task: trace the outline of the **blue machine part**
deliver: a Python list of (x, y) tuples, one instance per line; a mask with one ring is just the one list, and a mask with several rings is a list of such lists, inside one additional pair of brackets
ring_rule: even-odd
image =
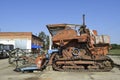
[(59, 52), (59, 50), (57, 49), (51, 49), (53, 50), (48, 50), (48, 53), (46, 54), (46, 58), (49, 59), (51, 54), (55, 52)]
[(57, 49), (51, 49), (53, 50), (48, 50), (48, 54), (52, 54), (54, 52), (59, 52), (59, 50)]
[(22, 71), (26, 71), (33, 70), (37, 70), (38, 69), (36, 65), (32, 65), (30, 66), (25, 67), (19, 69)]

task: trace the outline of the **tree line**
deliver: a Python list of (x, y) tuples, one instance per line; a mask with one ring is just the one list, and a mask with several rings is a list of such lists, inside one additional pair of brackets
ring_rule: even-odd
[(120, 49), (120, 45), (118, 44), (111, 44), (113, 50), (114, 49)]
[(46, 32), (41, 31), (38, 36), (42, 41), (43, 43), (43, 49), (46, 50), (49, 48), (49, 36), (44, 33)]

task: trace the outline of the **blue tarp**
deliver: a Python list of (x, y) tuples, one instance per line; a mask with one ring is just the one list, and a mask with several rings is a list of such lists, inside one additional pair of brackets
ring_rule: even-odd
[(32, 45), (31, 47), (34, 48), (41, 48), (41, 46), (33, 44)]

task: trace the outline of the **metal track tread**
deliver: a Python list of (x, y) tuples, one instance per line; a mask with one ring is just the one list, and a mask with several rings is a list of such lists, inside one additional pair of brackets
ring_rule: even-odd
[[(59, 67), (58, 68), (55, 62), (57, 61), (61, 61), (59, 59), (53, 62), (52, 67), (53, 65), (53, 70), (59, 71), (62, 72), (107, 72), (111, 71), (114, 65), (113, 61), (108, 57), (106, 55), (106, 59), (103, 58), (103, 60), (101, 59), (102, 60), (97, 60), (94, 62), (101, 62), (102, 64), (102, 62), (107, 60), (107, 62), (108, 60), (111, 64), (110, 63), (111, 67), (107, 66), (103, 68), (99, 69), (101, 68), (93, 69), (95, 68), (88, 69), (83, 68), (85, 69), (82, 68), (68, 68), (66, 69)], [(89, 61), (93, 61), (95, 60), (91, 60)], [(67, 61), (69, 61), (68, 59)], [(86, 61), (88, 61), (87, 59)], [(62, 59), (62, 61), (63, 61), (63, 60)], [(66, 61), (66, 60), (65, 59), (65, 61)], [(74, 61), (74, 60), (73, 59), (73, 61)], [(65, 66), (65, 65), (64, 64), (64, 66)]]
[(55, 69), (54, 67), (54, 70), (62, 72), (107, 72), (111, 71), (112, 68), (107, 69), (109, 68), (105, 69), (61, 69), (56, 67)]

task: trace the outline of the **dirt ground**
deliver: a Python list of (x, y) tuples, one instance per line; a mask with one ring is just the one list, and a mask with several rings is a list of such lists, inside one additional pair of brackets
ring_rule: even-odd
[[(120, 80), (120, 70), (118, 68), (114, 68), (109, 72), (66, 72), (50, 71), (46, 71), (40, 72), (36, 71), (32, 73), (24, 72), (26, 73), (18, 72), (13, 71), (15, 67), (11, 66), (13, 65), (8, 64), (8, 59), (0, 59), (0, 80)], [(120, 63), (120, 57), (111, 57), (116, 63)]]

